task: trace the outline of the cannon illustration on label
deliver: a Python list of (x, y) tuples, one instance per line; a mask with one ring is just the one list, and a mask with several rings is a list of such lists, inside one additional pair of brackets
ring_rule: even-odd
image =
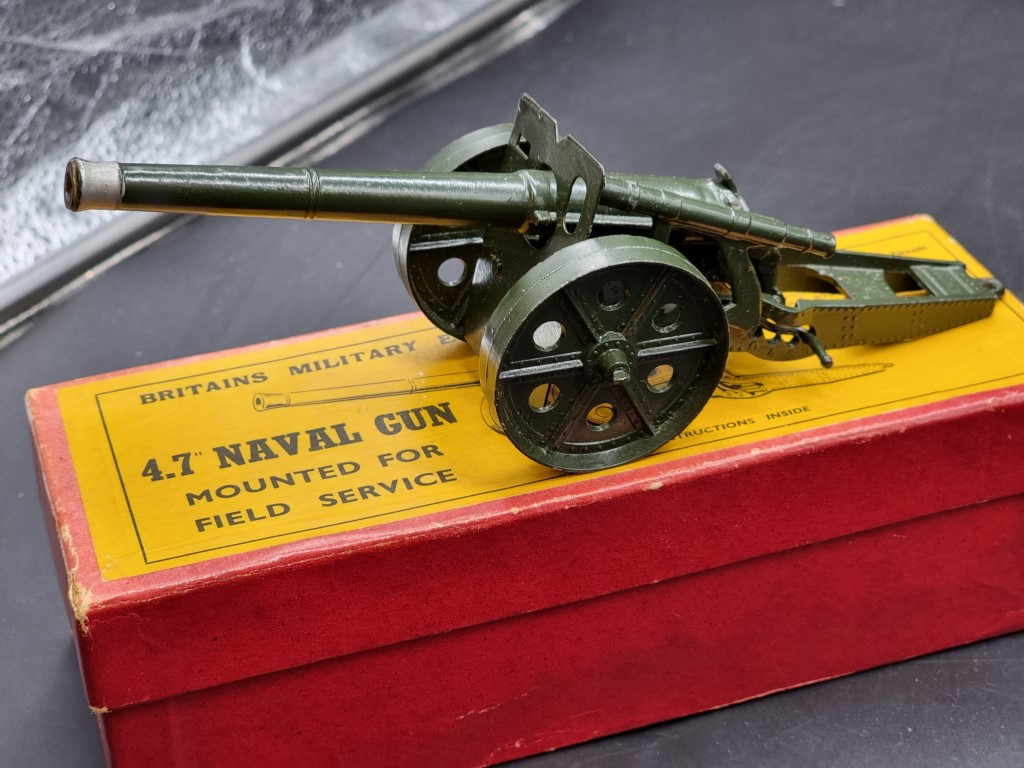
[(571, 136), (560, 137), (554, 119), (528, 96), (523, 96), (514, 123), (483, 128), (452, 142), (417, 172), (326, 171), (301, 168), (149, 165), (70, 160), (65, 179), (65, 203), (70, 210), (112, 209), (393, 223), (397, 269), (417, 305), (439, 329), (467, 342), (479, 356), (479, 379), (494, 420), (519, 450), (536, 461), (566, 471), (583, 472), (619, 465), (650, 453), (683, 430), (701, 410), (721, 381), (730, 350), (781, 361), (815, 355), (826, 368), (833, 364), (828, 349), (914, 339), (987, 317), (1004, 290), (998, 280), (968, 275), (965, 264), (837, 250), (834, 236), (751, 212), (725, 168), (715, 165), (716, 178), (698, 179), (609, 173)]
[[(284, 392), (261, 392), (254, 395), (252, 401), (253, 409), (260, 413), (287, 407), (327, 405), (354, 401), (450, 391), (455, 389), (478, 388), (481, 383), (477, 371), (467, 370), (412, 378), (377, 381), (323, 388), (295, 390)], [(731, 399), (747, 399), (765, 396), (781, 390), (822, 385), (884, 372), (892, 364), (886, 363), (868, 363), (834, 367), (826, 369), (805, 369), (794, 371), (748, 374), (735, 374), (726, 369), (712, 396)], [(495, 430), (501, 431), (500, 426), (490, 420), (485, 412), (485, 422)]]

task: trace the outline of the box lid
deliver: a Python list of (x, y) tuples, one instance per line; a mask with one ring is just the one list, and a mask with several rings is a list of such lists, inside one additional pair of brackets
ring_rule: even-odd
[[(527, 460), (486, 424), (473, 354), (417, 314), (34, 389), (28, 400), (45, 498), (52, 514), (56, 556), (67, 577), (68, 599), (91, 706), (103, 711), (629, 589), (1024, 491), (1024, 308), (1008, 293), (990, 319), (910, 343), (838, 350), (829, 372), (811, 362), (771, 363), (733, 354), (725, 380), (697, 421), (655, 455), (624, 468), (580, 476), (566, 476)], [(842, 233), (843, 247), (933, 258), (959, 258), (978, 276), (987, 272), (928, 217), (913, 217)]]

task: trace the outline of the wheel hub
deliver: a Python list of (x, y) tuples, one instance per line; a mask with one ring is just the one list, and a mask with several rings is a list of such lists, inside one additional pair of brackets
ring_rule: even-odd
[(614, 384), (620, 384), (629, 381), (633, 375), (633, 361), (635, 357), (632, 347), (622, 334), (613, 332), (605, 335), (600, 342), (596, 344), (587, 351), (585, 366), (588, 375), (593, 381)]

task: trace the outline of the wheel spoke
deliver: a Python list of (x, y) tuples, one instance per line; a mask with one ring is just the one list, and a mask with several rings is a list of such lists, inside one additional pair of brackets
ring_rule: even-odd
[(638, 388), (638, 384), (635, 380), (631, 380), (624, 385), (620, 389), (629, 403), (632, 411), (635, 417), (634, 423), (639, 422), (645, 431), (652, 435), (656, 434), (656, 427), (648, 418), (646, 412), (646, 398)]
[(626, 324), (622, 334), (628, 337), (636, 337), (645, 320), (652, 314), (654, 308), (659, 302), (660, 295), (671, 274), (670, 269), (663, 269), (638, 305)]
[(467, 280), (466, 284), (460, 287), (457, 294), (448, 301), (438, 298), (438, 304), (445, 309), (448, 314), (448, 321), (455, 325), (461, 327), (468, 308), (471, 288)]
[(674, 408), (707, 363), (708, 357), (719, 346), (719, 342), (693, 334), (691, 338), (664, 339), (641, 350), (638, 354), (637, 376), (631, 383), (634, 388), (632, 392), (638, 404), (643, 403), (658, 421), (661, 415)]
[(563, 306), (571, 307), (571, 313), (583, 326), (594, 342), (599, 341), (605, 331), (603, 327), (598, 321), (587, 300), (576, 286), (569, 286), (559, 294), (564, 298)]
[(579, 422), (586, 418), (587, 407), (592, 400), (594, 394), (598, 387), (588, 383), (578, 392), (557, 428), (552, 430), (551, 434), (556, 436), (549, 443), (547, 447), (552, 448), (566, 444), (572, 434), (579, 432)]
[(638, 343), (637, 358), (646, 361), (655, 361), (661, 358), (715, 346), (719, 342), (714, 338), (699, 332), (668, 336)]
[(574, 352), (561, 355), (553, 355), (546, 358), (540, 358), (523, 361), (513, 361), (511, 367), (507, 367), (499, 373), (498, 378), (502, 381), (526, 381), (560, 376), (577, 371), (582, 371), (584, 365), (581, 353)]
[(408, 245), (408, 253), (415, 253), (417, 259), (427, 258), (433, 252), (444, 251), (447, 258), (452, 253), (457, 253), (459, 249), (467, 249), (471, 248), (480, 252), (470, 254), (474, 256), (486, 253), (483, 236), (480, 227), (447, 228), (439, 232), (428, 232), (418, 233), (419, 237)]

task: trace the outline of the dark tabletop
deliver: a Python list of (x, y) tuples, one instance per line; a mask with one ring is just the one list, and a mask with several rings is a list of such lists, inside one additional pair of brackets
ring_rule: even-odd
[[(1018, 294), (1024, 292), (1024, 9), (1020, 2), (884, 2), (820, 0), (779, 4), (753, 2), (583, 2), (551, 27), (494, 62), (407, 108), (324, 163), (328, 167), (413, 168), (454, 137), (477, 127), (510, 120), (521, 92), (530, 92), (611, 171), (707, 176), (714, 161), (727, 165), (754, 210), (818, 229), (836, 229), (921, 212), (930, 213)], [(414, 308), (394, 272), (389, 229), (379, 226), (279, 221), (194, 219), (39, 316), (0, 352), (0, 499), (3, 503), (0, 563), (0, 764), (16, 766), (98, 766), (104, 763), (98, 730), (86, 706), (38, 499), (22, 394), (32, 386), (379, 317)], [(779, 765), (1021, 766), (1024, 762), (1024, 634), (1016, 634), (521, 761), (528, 766)]]

